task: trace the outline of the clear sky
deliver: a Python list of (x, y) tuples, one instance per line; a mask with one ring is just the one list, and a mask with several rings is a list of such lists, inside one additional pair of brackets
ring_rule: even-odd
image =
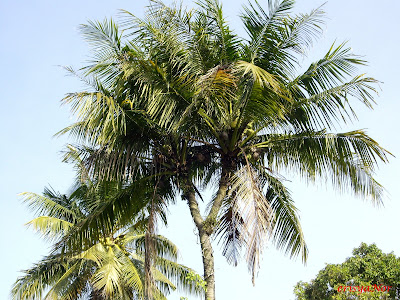
[[(81, 38), (77, 29), (78, 25), (89, 20), (101, 20), (105, 17), (117, 16), (119, 9), (125, 9), (142, 16), (147, 1), (53, 1), (1, 0), (0, 5), (0, 71), (0, 184), (1, 188), (0, 207), (0, 246), (1, 252), (0, 299), (8, 299), (10, 287), (22, 270), (27, 268), (48, 252), (48, 246), (22, 225), (34, 217), (19, 200), (18, 193), (26, 191), (41, 193), (46, 185), (51, 184), (57, 191), (66, 192), (74, 175), (70, 166), (62, 163), (59, 152), (67, 141), (65, 138), (52, 139), (52, 135), (72, 122), (68, 107), (60, 107), (60, 101), (67, 92), (79, 91), (83, 88), (77, 80), (66, 75), (59, 65), (81, 67), (88, 58), (88, 48)], [(399, 160), (391, 157), (389, 165), (381, 165), (376, 176), (388, 191), (384, 207), (376, 208), (369, 203), (348, 194), (341, 195), (322, 183), (308, 186), (295, 177), (290, 177), (289, 186), (300, 212), (303, 228), (310, 252), (308, 263), (305, 267), (299, 260), (291, 260), (272, 248), (265, 250), (260, 272), (254, 288), (244, 263), (235, 268), (228, 265), (220, 254), (220, 247), (215, 242), (217, 299), (294, 299), (293, 287), (299, 280), (308, 281), (327, 263), (340, 263), (362, 242), (375, 243), (385, 252), (393, 251), (400, 257), (400, 239)], [(363, 55), (370, 65), (361, 69), (359, 73), (366, 73), (382, 82), (377, 104), (373, 112), (359, 105), (359, 121), (336, 129), (339, 131), (367, 128), (370, 135), (395, 155), (400, 154), (399, 129), (399, 94), (396, 89), (400, 87), (397, 76), (400, 69), (399, 56), (400, 2), (393, 0), (331, 0), (324, 7), (328, 17), (324, 36), (310, 53), (311, 61), (321, 57), (335, 39), (339, 42), (347, 40), (355, 53)], [(181, 200), (170, 211), (170, 227), (161, 231), (179, 246), (182, 254), (183, 263), (201, 272), (200, 247), (194, 233), (194, 228), (187, 209)], [(231, 22), (231, 27), (242, 33), (238, 16), (243, 2), (223, 0), (226, 16)], [(323, 4), (324, 0), (298, 0), (296, 11), (307, 12)], [(170, 299), (177, 300), (181, 294), (176, 292)]]

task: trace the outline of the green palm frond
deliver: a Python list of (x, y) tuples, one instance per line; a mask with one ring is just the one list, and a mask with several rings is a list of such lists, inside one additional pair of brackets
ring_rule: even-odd
[(272, 241), (276, 244), (277, 249), (282, 250), (291, 257), (296, 257), (301, 254), (302, 261), (306, 262), (308, 255), (308, 249), (306, 245), (304, 235), (300, 223), (297, 210), (291, 197), (290, 193), (280, 181), (273, 176), (264, 171), (262, 173), (268, 183), (268, 187), (266, 192), (266, 196), (271, 206), (274, 216), (273, 220)]
[[(85, 92), (73, 93), (66, 96), (63, 101), (72, 105), (73, 112), (79, 112), (78, 117), (81, 122), (79, 127), (73, 126), (60, 131), (59, 134), (64, 134), (71, 131), (77, 135), (78, 136), (86, 136), (85, 140), (91, 143), (108, 143), (114, 140), (117, 134), (124, 134), (126, 129), (125, 120), (125, 113), (118, 102), (110, 95), (105, 94), (101, 92), (95, 92), (91, 93)], [(98, 127), (99, 120), (104, 121), (102, 128)]]
[(116, 23), (112, 19), (108, 20), (106, 19), (102, 22), (94, 21), (90, 21), (86, 24), (81, 25), (80, 28), (82, 35), (91, 47), (94, 57), (91, 65), (83, 69), (86, 75), (92, 74), (96, 76), (95, 81), (101, 79), (103, 84), (108, 87), (112, 86), (114, 77), (121, 73), (121, 66), (120, 61), (125, 59), (122, 51), (123, 45), (121, 39), (121, 34)]
[(367, 61), (361, 60), (359, 56), (353, 54), (351, 48), (345, 48), (346, 43), (342, 43), (337, 46), (334, 43), (323, 58), (316, 62), (311, 64), (305, 72), (296, 78), (295, 78), (293, 82), (299, 85), (309, 93), (313, 94), (323, 90), (331, 88), (340, 83), (342, 83), (346, 76), (352, 75), (355, 72), (358, 65), (365, 65)]
[(344, 83), (315, 94), (311, 94), (308, 99), (299, 99), (292, 111), (288, 113), (288, 117), (295, 122), (295, 126), (302, 126), (308, 128), (315, 126), (323, 128), (325, 126), (330, 127), (342, 120), (345, 122), (354, 118), (358, 118), (349, 101), (350, 98), (359, 100), (365, 105), (370, 108), (372, 108), (373, 98), (373, 94), (376, 94), (376, 90), (372, 85), (378, 82), (374, 79), (360, 75)]
[(65, 235), (68, 231), (74, 224), (64, 220), (52, 217), (46, 216), (41, 216), (32, 220), (25, 224), (32, 227), (35, 231), (39, 232), (47, 239), (54, 240), (58, 240)]
[(271, 74), (267, 71), (256, 65), (252, 63), (244, 61), (238, 61), (235, 66), (237, 72), (242, 72), (243, 76), (244, 76), (248, 73), (252, 75), (254, 82), (257, 82), (261, 88), (266, 87), (271, 89), (276, 92), (280, 92), (281, 90), (279, 82), (275, 79), (275, 76)]
[(115, 198), (106, 199), (93, 207), (93, 212), (69, 231), (65, 238), (56, 246), (68, 249), (70, 251), (80, 251), (90, 247), (103, 236), (114, 230), (116, 224), (130, 224), (132, 221), (132, 216), (139, 216), (136, 218), (140, 219), (139, 214), (148, 203), (143, 187), (141, 187), (142, 192), (140, 192), (140, 185), (138, 182), (135, 186), (135, 195), (129, 192), (132, 190), (133, 186), (117, 194)]
[(112, 247), (108, 247), (108, 249), (100, 267), (93, 275), (92, 280), (94, 288), (98, 290), (101, 290), (104, 296), (109, 295), (115, 295), (120, 296), (123, 294), (122, 287), (120, 283), (121, 272), (121, 265), (118, 257), (121, 253), (115, 253)]
[(368, 136), (364, 131), (359, 130), (340, 134), (327, 134), (324, 132), (311, 132), (299, 134), (293, 134), (271, 135), (264, 141), (254, 146), (265, 149), (268, 165), (273, 170), (278, 170), (282, 167), (286, 168), (290, 171), (298, 172), (307, 179), (313, 180), (317, 177), (325, 179), (331, 178), (333, 185), (340, 191), (350, 190), (356, 194), (365, 197), (369, 197), (376, 203), (380, 203), (382, 199), (382, 195), (383, 191), (382, 186), (373, 179), (374, 166), (378, 160), (387, 161), (387, 155), (391, 154), (383, 148), (375, 141)]
[[(159, 235), (153, 236), (155, 245), (157, 257), (167, 259), (173, 261), (177, 261), (178, 255), (178, 250), (176, 245), (171, 242), (171, 241), (164, 237)], [(126, 247), (133, 247), (135, 250), (135, 252), (145, 254), (145, 234), (138, 234), (136, 228), (130, 228), (130, 231), (124, 235), (123, 244)]]
[[(279, 38), (282, 39), (276, 45), (276, 49), (270, 54), (271, 56), (277, 52), (280, 51), (284, 53), (289, 50), (300, 54), (305, 55), (308, 49), (312, 46), (314, 41), (317, 40), (322, 33), (322, 25), (324, 25), (323, 19), (325, 14), (321, 7), (313, 10), (308, 14), (301, 14), (287, 17), (283, 22), (281, 29)], [(267, 54), (265, 48), (263, 53)]]
[(71, 223), (75, 223), (80, 216), (78, 215), (76, 210), (74, 211), (71, 205), (71, 201), (64, 195), (54, 195), (52, 191), (46, 188), (44, 196), (33, 193), (26, 192), (19, 194), (22, 198), (24, 203), (27, 203), (28, 207), (35, 212), (36, 215), (46, 215), (68, 221)]
[(65, 267), (59, 263), (58, 257), (54, 255), (50, 255), (42, 259), (39, 263), (35, 264), (33, 268), (24, 271), (24, 275), (19, 277), (14, 284), (11, 293), (13, 299), (27, 300), (30, 299), (42, 299), (46, 292), (46, 288), (56, 281), (61, 275), (65, 271)]
[(262, 51), (264, 41), (269, 39), (271, 33), (274, 33), (276, 28), (279, 27), (280, 23), (286, 14), (293, 8), (294, 2), (293, 0), (286, 0), (282, 1), (268, 0), (268, 11), (265, 11), (261, 5), (256, 0), (254, 5), (250, 2), (248, 7), (244, 7), (244, 12), (241, 16), (245, 27), (251, 39), (248, 48), (250, 56), (250, 60), (253, 61), (259, 56), (259, 52)]
[(203, 9), (202, 11), (207, 11), (206, 17), (210, 20), (208, 24), (209, 24), (208, 32), (206, 33), (213, 35), (215, 38), (215, 43), (220, 45), (220, 49), (217, 54), (220, 60), (221, 65), (227, 63), (225, 62), (230, 62), (238, 57), (238, 52), (239, 40), (237, 36), (233, 33), (229, 27), (227, 22), (223, 16), (222, 5), (219, 1), (213, 0), (204, 0), (198, 2), (199, 7)]
[[(80, 261), (76, 261), (70, 265), (56, 281), (52, 284), (51, 288), (46, 295), (44, 299), (57, 299), (60, 295), (63, 299), (70, 300), (74, 299), (79, 295), (79, 291), (76, 290), (71, 283), (71, 278), (77, 278), (80, 276), (84, 277), (80, 274), (80, 269), (82, 262)], [(83, 286), (85, 285), (80, 285)]]

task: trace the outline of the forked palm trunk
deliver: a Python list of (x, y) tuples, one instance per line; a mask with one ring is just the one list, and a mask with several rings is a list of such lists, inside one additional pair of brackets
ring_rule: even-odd
[(205, 300), (215, 300), (215, 289), (214, 266), (214, 262), (213, 251), (210, 236), (206, 231), (204, 227), (204, 221), (200, 213), (194, 190), (190, 182), (186, 186), (186, 195), (193, 220), (197, 228), (200, 239), (202, 255), (204, 275), (204, 279), (206, 283)]
[(217, 195), (214, 200), (208, 216), (204, 219), (201, 215), (196, 198), (196, 193), (192, 184), (189, 179), (185, 183), (184, 189), (193, 220), (198, 230), (200, 241), (202, 254), (204, 277), (206, 283), (205, 300), (215, 300), (215, 284), (214, 261), (213, 250), (210, 237), (213, 233), (215, 229), (217, 216), (228, 188), (228, 184), (231, 171), (232, 168), (228, 168), (224, 166), (222, 169), (221, 178), (219, 184), (219, 189)]

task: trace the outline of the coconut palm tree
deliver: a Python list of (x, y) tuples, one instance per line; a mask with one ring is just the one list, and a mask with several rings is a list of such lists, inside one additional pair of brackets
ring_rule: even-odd
[[(351, 102), (356, 99), (371, 109), (377, 80), (356, 73), (357, 66), (366, 64), (344, 44), (332, 45), (324, 57), (299, 72), (301, 59), (321, 33), (324, 14), (320, 7), (307, 14), (290, 15), (294, 0), (267, 1), (265, 7), (255, 1), (246, 6), (241, 18), (248, 35), (240, 38), (229, 26), (223, 15), (222, 6), (217, 0), (202, 0), (196, 9), (188, 10), (180, 6), (169, 7), (158, 1), (152, 1), (143, 20), (125, 11), (121, 31), (114, 21), (92, 22), (81, 27), (84, 37), (94, 49), (93, 62), (79, 71), (69, 70), (88, 84), (89, 91), (68, 94), (64, 100), (78, 116), (78, 122), (60, 132), (72, 134), (81, 144), (74, 148), (82, 157), (92, 176), (126, 181), (133, 192), (129, 199), (116, 199), (96, 214), (95, 218), (116, 219), (123, 225), (135, 216), (117, 207), (130, 205), (140, 200), (141, 184), (152, 182), (157, 199), (167, 206), (174, 200), (171, 194), (164, 201), (163, 192), (173, 191), (186, 201), (199, 235), (202, 252), (207, 300), (215, 300), (214, 264), (211, 238), (218, 236), (223, 244), (223, 253), (231, 263), (237, 264), (242, 247), (254, 280), (264, 243), (269, 239), (291, 256), (301, 255), (304, 261), (307, 257), (307, 249), (294, 203), (284, 183), (283, 173), (297, 174), (307, 181), (331, 179), (334, 187), (341, 191), (348, 190), (379, 204), (382, 199), (382, 186), (372, 177), (378, 161), (386, 162), (388, 152), (362, 130), (340, 133), (332, 132), (336, 125), (357, 118)], [(92, 225), (87, 222), (81, 224), (73, 239), (65, 240), (64, 245), (73, 248), (73, 242), (88, 243), (97, 236), (91, 232)], [(201, 212), (198, 204), (201, 188), (216, 186), (206, 212)]]
[[(58, 249), (42, 259), (30, 269), (24, 271), (24, 275), (18, 278), (13, 287), (12, 292), (13, 299), (121, 299), (144, 299), (145, 281), (145, 250), (146, 236), (143, 228), (144, 220), (149, 217), (143, 212), (138, 213), (128, 226), (122, 226), (116, 223), (112, 225), (112, 230), (107, 232), (103, 231), (102, 236), (92, 247), (68, 255)], [(119, 184), (107, 182), (97, 186), (93, 192), (87, 185), (77, 186), (69, 196), (59, 194), (50, 189), (46, 189), (43, 195), (28, 193), (23, 193), (24, 201), (40, 216), (27, 223), (47, 239), (56, 243), (70, 232), (74, 227), (85, 219), (96, 207), (100, 203), (110, 197), (115, 197), (119, 192)], [(166, 299), (165, 295), (176, 288), (176, 284), (182, 289), (192, 292), (201, 292), (201, 282), (193, 280), (197, 276), (191, 269), (177, 263), (178, 250), (174, 244), (164, 237), (159, 235), (153, 237), (157, 255), (154, 261), (152, 272), (155, 283), (152, 287), (153, 299)]]

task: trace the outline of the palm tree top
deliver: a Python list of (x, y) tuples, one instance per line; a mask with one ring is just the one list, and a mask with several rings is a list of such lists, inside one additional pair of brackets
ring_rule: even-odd
[[(112, 231), (104, 231), (100, 229), (99, 239), (90, 247), (79, 251), (67, 252), (57, 248), (41, 260), (30, 269), (24, 271), (24, 275), (18, 278), (13, 287), (12, 294), (13, 299), (133, 299), (143, 299), (145, 289), (145, 254), (146, 234), (138, 218), (136, 224), (132, 218), (131, 224), (125, 227), (115, 223)], [(119, 191), (118, 184), (114, 182), (97, 186), (93, 191), (87, 185), (75, 186), (69, 196), (58, 193), (47, 187), (42, 195), (31, 193), (22, 193), (23, 199), (36, 213), (37, 217), (27, 223), (48, 240), (57, 243), (65, 239), (74, 228), (84, 221), (94, 211), (101, 201), (117, 195)], [(172, 242), (163, 236), (159, 235), (152, 237), (156, 248), (156, 255), (152, 269), (153, 277), (155, 281), (152, 292), (154, 299), (166, 299), (165, 295), (178, 288), (193, 293), (201, 293), (201, 281), (194, 280), (196, 274), (192, 269), (177, 263), (178, 255), (178, 249)]]

